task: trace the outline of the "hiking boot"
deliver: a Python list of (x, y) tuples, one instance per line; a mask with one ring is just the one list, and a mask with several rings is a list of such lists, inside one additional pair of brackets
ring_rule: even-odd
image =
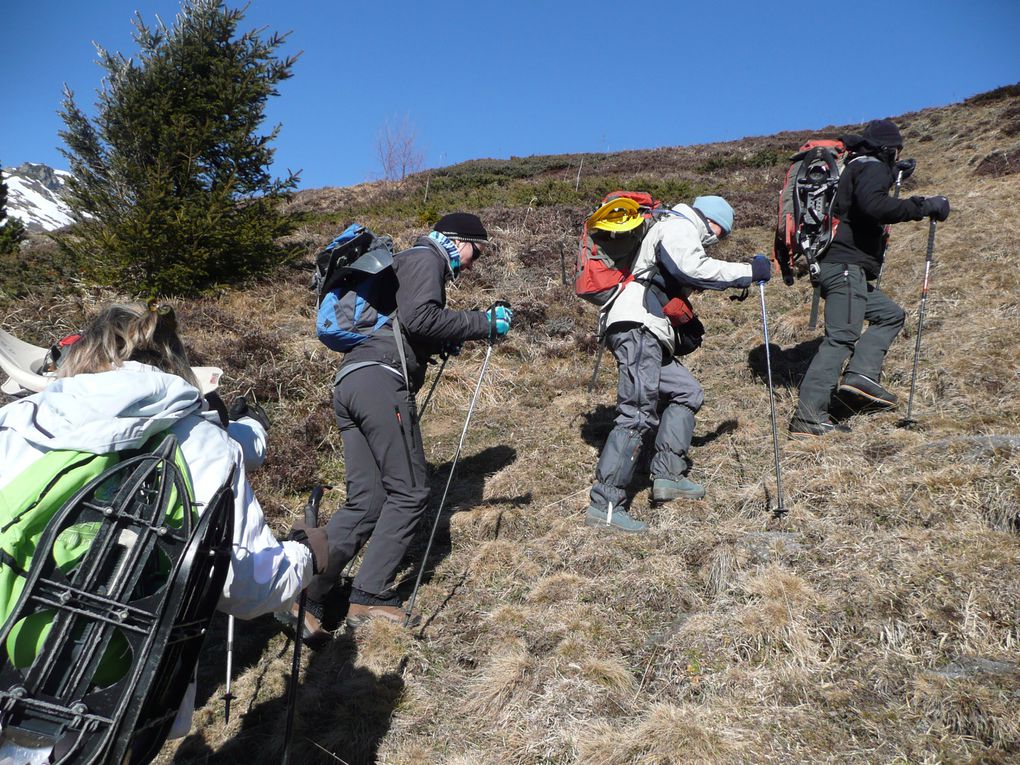
[[(325, 604), (306, 596), (306, 601), (303, 624), (301, 630), (301, 638), (304, 643), (311, 647), (319, 646), (332, 639), (332, 633), (323, 627), (325, 611)], [(300, 607), (299, 602), (295, 602), (290, 610), (275, 613), (274, 615), (277, 620), (291, 629), (297, 631), (298, 619)]]
[(792, 438), (821, 437), (834, 432), (839, 433), (850, 433), (850, 428), (843, 424), (834, 422), (828, 415), (823, 419), (818, 421), (808, 420), (795, 416), (791, 420), (789, 427), (789, 436)]
[(878, 383), (866, 376), (855, 373), (846, 373), (837, 390), (838, 394), (847, 395), (871, 407), (883, 409), (895, 408), (898, 400), (895, 394), (891, 393)]
[[(357, 603), (351, 603), (346, 616), (346, 623), (349, 628), (354, 629), (365, 624), (372, 619), (382, 619), (396, 624), (403, 625), (406, 617), (406, 613), (403, 605), (368, 605)], [(407, 627), (417, 627), (420, 623), (420, 617), (414, 614), (408, 623)]]
[(697, 484), (685, 477), (681, 477), (679, 481), (663, 478), (657, 478), (653, 479), (652, 498), (654, 502), (660, 503), (682, 498), (693, 499), (702, 499), (706, 493), (704, 486)]
[(591, 526), (600, 526), (627, 533), (643, 533), (647, 531), (648, 525), (631, 517), (624, 508), (612, 509), (607, 512), (607, 509), (601, 509), (594, 506), (589, 506), (586, 512), (585, 524)]

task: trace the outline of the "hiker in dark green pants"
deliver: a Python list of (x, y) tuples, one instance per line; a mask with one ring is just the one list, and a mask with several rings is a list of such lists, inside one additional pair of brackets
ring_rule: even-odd
[[(815, 422), (827, 414), (831, 396), (848, 357), (850, 361), (846, 369), (846, 376), (857, 375), (873, 380), (879, 380), (886, 352), (904, 324), (905, 316), (903, 309), (872, 284), (868, 284), (865, 271), (860, 265), (824, 261), (820, 266), (821, 295), (825, 300), (825, 336), (802, 382), (796, 417)], [(869, 322), (869, 328), (861, 334), (865, 320)]]
[[(868, 124), (861, 136), (844, 136), (849, 159), (839, 181), (831, 212), (839, 221), (829, 250), (819, 258), (821, 294), (825, 301), (825, 336), (801, 384), (798, 406), (788, 428), (792, 437), (819, 436), (850, 429), (833, 421), (829, 413), (830, 399), (837, 386), (840, 399), (859, 411), (894, 408), (898, 398), (880, 384), (884, 356), (904, 323), (904, 311), (873, 284), (882, 268), (888, 224), (931, 217), (941, 221), (949, 216), (949, 203), (945, 196), (898, 198), (888, 195), (895, 179), (894, 168), (903, 144), (900, 130), (889, 120), (876, 120)], [(865, 320), (870, 325), (862, 334)]]

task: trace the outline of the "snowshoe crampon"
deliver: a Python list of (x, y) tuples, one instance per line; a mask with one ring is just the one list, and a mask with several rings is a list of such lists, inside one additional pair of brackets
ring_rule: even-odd
[(25, 579), (0, 636), (0, 765), (146, 763), (158, 753), (170, 729), (188, 685), (228, 570), (233, 524), (233, 497), (228, 484), (217, 493), (201, 517), (194, 511), (188, 479), (175, 461), (177, 441), (169, 435), (155, 450), (124, 458), (88, 483), (53, 515), (38, 541), (28, 570), (17, 572)]

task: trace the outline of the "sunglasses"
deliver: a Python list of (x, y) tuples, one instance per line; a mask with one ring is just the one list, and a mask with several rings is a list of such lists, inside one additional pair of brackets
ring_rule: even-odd
[(474, 253), (473, 258), (475, 260), (481, 258), (484, 253), (482, 246), (477, 242), (471, 242), (473, 249)]

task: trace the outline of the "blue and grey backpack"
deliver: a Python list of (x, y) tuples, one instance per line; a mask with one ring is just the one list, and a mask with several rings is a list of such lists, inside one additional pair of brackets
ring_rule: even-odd
[(393, 259), (392, 240), (387, 236), (377, 236), (365, 226), (353, 223), (342, 232), (317, 256), (312, 288), (317, 292), (318, 308), (316, 323), (317, 338), (331, 350), (343, 353), (349, 352), (381, 329), (391, 327), (395, 311), (396, 278), (392, 268)]

